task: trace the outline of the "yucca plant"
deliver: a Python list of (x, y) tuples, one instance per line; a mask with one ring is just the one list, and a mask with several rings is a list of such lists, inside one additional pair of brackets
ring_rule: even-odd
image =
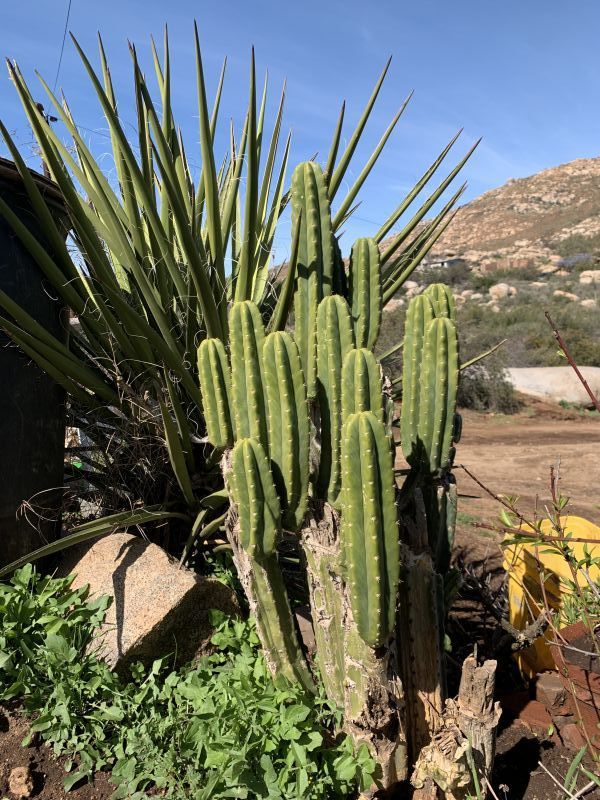
[[(249, 299), (256, 304), (269, 330), (284, 330), (292, 307), (298, 321), (300, 306), (315, 303), (316, 297), (302, 277), (312, 250), (301, 225), (302, 215), (322, 214), (332, 233), (323, 267), (344, 282), (338, 235), (356, 206), (358, 195), (409, 101), (403, 103), (344, 196), (340, 190), (389, 68), (387, 63), (346, 145), (342, 147), (345, 107), (341, 109), (326, 162), (305, 167), (296, 180), (310, 181), (315, 173), (323, 173), (326, 189), (319, 208), (307, 206), (294, 213), (292, 253), (285, 279), (275, 281), (269, 269), (276, 228), (291, 196), (286, 177), (291, 137), (283, 132), (284, 90), (269, 134), (266, 121), (267, 84), (259, 97), (252, 54), (248, 106), (241, 132), (230, 128), (228, 152), (216, 155), (214, 145), (225, 73), (224, 64), (212, 103), (208, 99), (198, 32), (195, 28), (196, 67), (201, 167), (194, 176), (172, 109), (169, 43), (165, 35), (163, 60), (152, 43), (154, 71), (161, 102), (155, 103), (135, 49), (131, 46), (137, 129), (133, 140), (121, 115), (101, 39), (98, 71), (73, 39), (109, 128), (113, 163), (99, 162), (84, 139), (65, 97), (57, 98), (40, 76), (39, 80), (63, 127), (50, 128), (16, 64), (8, 62), (9, 72), (47, 168), (63, 194), (71, 220), (71, 235), (66, 245), (4, 124), (0, 130), (53, 250), (50, 256), (1, 200), (0, 211), (38, 263), (49, 284), (73, 313), (68, 347), (50, 336), (5, 294), (0, 293), (0, 323), (16, 344), (68, 391), (72, 421), (92, 443), (78, 454), (84, 468), (78, 472), (99, 495), (106, 515), (103, 522), (94, 522), (94, 535), (124, 524), (123, 513), (133, 509), (132, 525), (142, 517), (159, 522), (176, 519), (175, 537), (162, 540), (187, 557), (195, 540), (219, 535), (227, 500), (213, 450), (206, 437), (206, 423), (199, 394), (196, 349), (206, 337), (228, 341), (228, 304)], [(411, 191), (403, 198), (374, 236), (370, 248), (356, 247), (356, 261), (370, 257), (401, 219), (408, 217), (399, 234), (380, 253), (382, 307), (391, 299), (445, 229), (464, 187), (459, 188), (433, 218), (426, 217), (456, 176), (471, 151), (420, 201), (420, 196), (433, 179), (457, 137), (453, 138)], [(373, 331), (361, 332), (366, 342)]]

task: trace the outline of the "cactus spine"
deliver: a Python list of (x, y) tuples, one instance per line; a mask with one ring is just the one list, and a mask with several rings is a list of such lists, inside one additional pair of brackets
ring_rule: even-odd
[(344, 426), (342, 445), (342, 495), (343, 509), (341, 534), (343, 553), (352, 611), (359, 634), (365, 643), (374, 648), (385, 642), (394, 627), (399, 573), (399, 538), (396, 512), (394, 475), (390, 446), (383, 424), (369, 411), (350, 415)]
[(342, 371), (342, 423), (346, 421), (351, 414), (364, 411), (371, 411), (380, 422), (384, 423), (383, 399), (380, 367), (372, 352), (364, 348), (349, 351), (344, 360)]
[(313, 162), (304, 162), (295, 168), (292, 178), (292, 228), (294, 228), (301, 213), (301, 224), (294, 303), (295, 325), (295, 339), (298, 345), (307, 387), (308, 398), (314, 398), (316, 394), (316, 329), (317, 307), (323, 297), (331, 294), (333, 278), (335, 256), (330, 207), (325, 180), (320, 166)]
[(252, 301), (235, 302), (231, 308), (229, 321), (230, 331), (230, 342), (232, 399), (236, 439), (253, 437), (266, 449), (268, 445), (267, 420), (262, 361), (262, 353), (265, 337), (263, 325), (258, 308)]
[(296, 530), (300, 527), (307, 509), (309, 473), (309, 423), (306, 390), (297, 346), (290, 334), (283, 332), (273, 332), (266, 337), (263, 350), (264, 379), (268, 410), (269, 450), (282, 507), (284, 528)]
[(230, 409), (230, 397), (231, 391), (229, 366), (224, 346), (220, 339), (207, 339), (202, 341), (198, 349), (198, 365), (204, 416), (206, 423), (208, 440), (215, 446), (222, 448), (233, 444), (233, 428)]
[(381, 265), (379, 248), (376, 241), (371, 238), (361, 238), (354, 243), (351, 254), (349, 272), (349, 289), (352, 318), (354, 327), (356, 347), (373, 349), (376, 343), (381, 325), (382, 311), (382, 296)]
[(321, 455), (319, 468), (318, 485), (319, 494), (333, 504), (337, 501), (340, 488), (340, 450), (342, 399), (342, 365), (346, 356), (353, 349), (353, 334), (348, 304), (338, 295), (332, 295), (323, 299), (319, 305), (317, 321), (318, 356), (317, 365), (318, 387), (317, 393), (321, 420)]

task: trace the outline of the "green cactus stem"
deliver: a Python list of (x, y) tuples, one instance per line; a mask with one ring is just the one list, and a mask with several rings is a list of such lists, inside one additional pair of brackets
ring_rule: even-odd
[(292, 204), (292, 230), (301, 214), (299, 246), (297, 261), (295, 295), (294, 299), (295, 333), (307, 386), (307, 396), (312, 399), (316, 396), (316, 329), (317, 307), (322, 298), (332, 293), (335, 256), (330, 207), (325, 180), (320, 166), (314, 162), (304, 162), (295, 168), (292, 178), (291, 192)]
[(417, 459), (420, 383), (424, 337), (428, 326), (435, 316), (433, 304), (429, 296), (422, 294), (411, 299), (408, 307), (405, 328), (403, 357), (401, 424), (401, 443), (404, 455), (409, 464), (413, 465)]
[(382, 422), (370, 411), (350, 415), (345, 423), (342, 440), (342, 519), (341, 536), (346, 574), (352, 612), (360, 636), (370, 647), (377, 647), (385, 642), (394, 627), (399, 569), (399, 544), (393, 466), (390, 445)]
[(342, 370), (342, 424), (346, 421), (351, 414), (364, 411), (371, 411), (380, 422), (384, 423), (383, 394), (380, 366), (372, 352), (365, 348), (350, 350), (345, 357)]
[(339, 495), (341, 475), (340, 464), (340, 447), (342, 402), (341, 397), (342, 365), (346, 356), (353, 349), (353, 334), (349, 309), (345, 300), (337, 295), (330, 295), (322, 300), (318, 308), (317, 322), (318, 354), (317, 365), (318, 387), (317, 393), (319, 405), (321, 425), (321, 451), (317, 487), (318, 496), (327, 499), (330, 503), (335, 504)]
[(233, 499), (237, 506), (240, 525), (240, 541), (244, 550), (252, 556), (269, 555), (274, 553), (280, 532), (280, 502), (275, 488), (268, 458), (259, 442), (248, 437), (237, 441), (231, 455), (231, 468), (229, 478)]
[(226, 476), (231, 496), (237, 511), (237, 520), (234, 525), (228, 524), (228, 537), (232, 546), (237, 572), (256, 620), (259, 634), (268, 665), (275, 676), (282, 675), (292, 682), (298, 681), (308, 690), (314, 690), (313, 681), (299, 644), (285, 585), (277, 559), (276, 545), (281, 532), (280, 523), (280, 505), (267, 456), (259, 442), (246, 438), (238, 441), (232, 451)]
[(250, 301), (243, 301), (232, 304), (229, 321), (230, 337), (231, 381), (232, 390), (231, 395), (236, 439), (252, 437), (261, 443), (265, 450), (268, 446), (267, 413), (264, 386), (262, 355), (265, 336), (263, 325), (257, 305)]
[(422, 451), (423, 464), (430, 474), (446, 469), (450, 464), (452, 453), (452, 442), (459, 372), (458, 361), (458, 346), (456, 328), (453, 322), (447, 317), (435, 318), (429, 325), (423, 343), (423, 365), (421, 373), (419, 401), (418, 436)]
[(355, 335), (356, 347), (374, 349), (380, 330), (382, 315), (382, 295), (381, 264), (379, 248), (374, 238), (361, 238), (354, 243), (351, 253), (349, 271), (349, 292), (352, 317)]
[(220, 339), (204, 339), (198, 349), (198, 366), (204, 416), (206, 424), (208, 440), (216, 447), (226, 447), (233, 445), (233, 426), (231, 416), (231, 403), (230, 399), (231, 391), (229, 366), (224, 346)]
[(270, 458), (283, 513), (283, 524), (286, 529), (295, 531), (301, 526), (307, 507), (309, 475), (309, 422), (306, 389), (297, 345), (288, 332), (273, 332), (266, 337), (263, 349), (263, 361), (265, 388), (267, 398)]
[(444, 284), (440, 283), (435, 283), (428, 286), (424, 293), (429, 296), (433, 304), (436, 317), (447, 317), (455, 322), (456, 319), (456, 306), (453, 294), (450, 288)]

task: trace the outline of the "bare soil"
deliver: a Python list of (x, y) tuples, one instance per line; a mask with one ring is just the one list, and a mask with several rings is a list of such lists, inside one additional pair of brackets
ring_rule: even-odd
[(9, 779), (11, 771), (18, 767), (26, 767), (33, 781), (33, 788), (29, 797), (39, 800), (59, 800), (64, 797), (70, 800), (108, 800), (115, 791), (115, 786), (111, 784), (107, 773), (98, 773), (93, 782), (78, 785), (68, 793), (64, 792), (63, 781), (66, 776), (64, 765), (65, 759), (55, 757), (50, 748), (40, 742), (36, 737), (28, 747), (23, 747), (22, 743), (29, 731), (28, 720), (14, 709), (0, 707), (0, 798), (15, 798), (9, 791)]

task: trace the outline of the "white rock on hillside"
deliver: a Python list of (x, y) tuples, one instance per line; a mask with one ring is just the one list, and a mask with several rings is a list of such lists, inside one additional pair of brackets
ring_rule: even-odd
[(555, 290), (552, 294), (556, 297), (562, 297), (571, 301), (579, 301), (579, 296), (573, 293), (568, 292), (561, 290)]
[(490, 286), (488, 292), (493, 301), (497, 301), (505, 298), (509, 296), (513, 296), (517, 294), (517, 289), (513, 286), (511, 286), (505, 283), (499, 283), (494, 285)]
[(585, 284), (600, 283), (600, 270), (585, 270), (580, 273), (579, 280), (580, 284)]
[(597, 305), (597, 301), (593, 298), (588, 298), (588, 299), (581, 300), (580, 305), (585, 308), (595, 308)]

